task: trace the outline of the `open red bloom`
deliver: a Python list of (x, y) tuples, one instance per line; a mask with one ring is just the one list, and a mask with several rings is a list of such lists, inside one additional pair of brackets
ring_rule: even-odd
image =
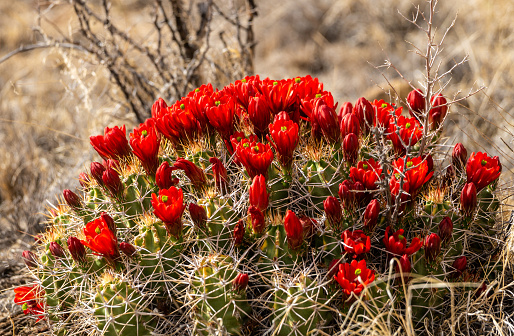
[(478, 192), (485, 187), (495, 180), (500, 176), (501, 172), (501, 167), (498, 156), (492, 158), (487, 155), (487, 153), (477, 152), (479, 153), (472, 153), (470, 156), (466, 165), (467, 183), (473, 182), (475, 185)]
[(155, 128), (155, 124), (153, 119), (147, 119), (144, 123), (140, 124), (139, 127), (134, 129), (133, 133), (130, 134), (130, 145), (132, 146), (134, 154), (139, 158), (147, 174), (153, 176), (155, 173), (159, 165), (158, 155), (160, 143), (160, 137)]
[(403, 155), (407, 146), (412, 146), (416, 144), (421, 138), (423, 133), (422, 127), (416, 118), (407, 118), (403, 116), (399, 116), (395, 118), (391, 118), (389, 125), (388, 131), (389, 133), (388, 138), (392, 141), (394, 149), (398, 153)]
[(356, 231), (345, 230), (341, 236), (343, 240), (345, 252), (354, 254), (354, 258), (361, 254), (369, 252), (371, 247), (370, 237), (364, 234), (363, 230), (354, 230)]
[(397, 109), (393, 106), (391, 104), (387, 103), (383, 100), (375, 100), (372, 104), (375, 114), (375, 122), (374, 126), (388, 128), (392, 117), (398, 117), (401, 115), (403, 108), (401, 107)]
[[(401, 179), (401, 174), (405, 174), (404, 178), (403, 191), (410, 194), (411, 198), (415, 198), (420, 188), (432, 177), (434, 173), (430, 171), (428, 161), (423, 159), (420, 157), (409, 158), (405, 164), (405, 157), (401, 157), (393, 162), (394, 172), (390, 182), (391, 193), (395, 196), (397, 196), (399, 192), (399, 187)], [(405, 165), (405, 172), (403, 171)]]
[(345, 298), (346, 299), (352, 296), (352, 293), (359, 296), (366, 286), (373, 282), (375, 278), (375, 272), (367, 268), (365, 260), (358, 261), (353, 259), (351, 263), (338, 264), (339, 268), (337, 274), (334, 276), (335, 280), (339, 283), (342, 288)]
[(173, 186), (168, 189), (163, 189), (159, 190), (159, 196), (153, 193), (151, 202), (154, 209), (154, 214), (163, 221), (169, 234), (170, 234), (176, 237), (180, 236), (182, 228), (182, 215), (186, 206), (183, 201), (183, 195), (182, 190)]
[(268, 138), (269, 142), (273, 145), (275, 149), (278, 153), (278, 158), (281, 164), (286, 168), (290, 168), (293, 158), (293, 153), (299, 142), (299, 128), (297, 124), (290, 120), (276, 119), (273, 124), (270, 124), (269, 127), (270, 132), (273, 142)]
[(267, 209), (269, 202), (269, 196), (267, 191), (267, 187), (266, 180), (263, 175), (258, 175), (254, 177), (253, 182), (249, 190), (249, 197), (250, 205), (258, 208), (259, 210), (264, 211)]
[(195, 188), (200, 189), (206, 185), (207, 179), (202, 169), (198, 167), (192, 162), (183, 158), (178, 158), (174, 164), (173, 167), (180, 170), (183, 170)]
[(14, 289), (15, 296), (14, 303), (18, 305), (22, 305), (23, 311), (25, 315), (30, 314), (38, 316), (38, 321), (44, 318), (45, 306), (43, 299), (44, 295), (44, 291), (39, 285), (35, 284), (31, 286), (21, 286)]
[(365, 161), (359, 161), (356, 167), (350, 167), (350, 176), (354, 181), (358, 181), (362, 183), (367, 190), (375, 190), (377, 187), (375, 183), (379, 180), (382, 172), (382, 169), (379, 163), (372, 158)]
[(290, 248), (294, 250), (301, 246), (303, 242), (303, 227), (299, 219), (293, 211), (287, 209), (284, 219), (284, 226), (286, 234)]
[(104, 131), (104, 135), (90, 136), (90, 142), (94, 149), (98, 152), (100, 156), (106, 160), (109, 159), (118, 159), (130, 155), (131, 151), (128, 141), (126, 137), (126, 129), (124, 124), (122, 127), (115, 126), (112, 128), (106, 127)]
[(386, 229), (385, 234), (383, 241), (385, 245), (388, 252), (395, 256), (400, 256), (405, 254), (409, 256), (417, 252), (423, 245), (421, 240), (417, 237), (414, 238), (408, 248), (407, 245), (407, 241), (404, 235), (404, 231), (405, 230), (401, 229), (393, 233), (390, 237), (389, 234), (391, 228), (389, 225)]
[(85, 235), (86, 240), (81, 240), (82, 244), (88, 247), (93, 251), (109, 260), (115, 260), (120, 257), (118, 246), (117, 238), (114, 232), (109, 228), (109, 224), (106, 216), (102, 216), (91, 222), (89, 222), (83, 230)]
[(236, 111), (236, 106), (235, 101), (230, 95), (222, 93), (224, 91), (217, 91), (214, 95), (214, 102), (215, 106), (207, 107), (206, 110), (206, 115), (210, 124), (212, 125), (224, 140), (229, 140), (234, 131), (234, 118)]
[(179, 101), (166, 109), (161, 109), (154, 118), (156, 127), (159, 131), (161, 133), (174, 144), (182, 144), (192, 141), (202, 134), (202, 127), (194, 112), (190, 108), (189, 99), (184, 101)]
[(264, 145), (264, 144), (253, 141), (251, 142), (247, 139), (242, 139), (237, 146), (236, 150), (236, 154), (239, 161), (244, 165), (249, 176), (252, 178), (259, 174), (267, 177), (268, 169), (272, 161), (274, 156), (269, 144)]

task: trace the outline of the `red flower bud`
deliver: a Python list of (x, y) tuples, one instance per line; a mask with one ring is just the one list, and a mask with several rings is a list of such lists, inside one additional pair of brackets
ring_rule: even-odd
[(267, 191), (267, 187), (266, 180), (263, 175), (258, 175), (254, 177), (253, 182), (249, 190), (249, 197), (250, 205), (257, 207), (260, 211), (264, 212), (267, 208), (269, 203), (269, 196)]
[(178, 184), (179, 180), (178, 178), (173, 178), (172, 173), (175, 169), (174, 167), (171, 167), (167, 161), (164, 161), (159, 167), (156, 172), (156, 183), (159, 189), (169, 189), (169, 188)]
[(236, 225), (234, 229), (233, 235), (234, 239), (234, 243), (237, 247), (238, 246), (243, 242), (245, 230), (245, 225), (243, 220), (241, 218)]
[(363, 196), (364, 187), (362, 183), (358, 181), (354, 182), (350, 180), (345, 180), (340, 184), (338, 193), (340, 198), (342, 202), (343, 207), (348, 211), (350, 211), (356, 207), (360, 202)]
[(49, 249), (52, 255), (57, 258), (63, 258), (65, 257), (65, 253), (62, 247), (59, 243), (55, 242), (51, 242), (49, 245)]
[(431, 104), (433, 107), (429, 112), (429, 124), (431, 125), (431, 129), (433, 130), (437, 129), (446, 116), (448, 108), (446, 99), (439, 93), (433, 96), (432, 95)]
[(37, 266), (37, 258), (35, 254), (32, 252), (27, 250), (22, 252), (22, 258), (23, 258), (25, 263), (28, 268), (36, 268)]
[(106, 169), (101, 163), (97, 162), (92, 162), (90, 166), (91, 173), (92, 177), (96, 180), (99, 185), (103, 185), (103, 182), (102, 177), (105, 170)]
[(154, 209), (154, 214), (163, 221), (169, 234), (178, 237), (181, 235), (182, 229), (182, 215), (186, 206), (183, 202), (183, 194), (182, 189), (178, 189), (173, 186), (167, 189), (163, 189), (159, 190), (159, 196), (153, 193), (151, 202)]
[(336, 197), (330, 196), (323, 202), (323, 203), (328, 222), (331, 228), (336, 229), (340, 227), (340, 225), (342, 218), (342, 210), (341, 206), (339, 202)]
[(65, 189), (63, 192), (64, 199), (69, 206), (73, 209), (76, 209), (81, 207), (82, 206), (82, 202), (80, 197), (75, 193), (72, 191), (68, 189)]
[(364, 215), (364, 228), (369, 232), (373, 231), (377, 223), (379, 214), (380, 212), (380, 205), (378, 201), (379, 200), (373, 199), (368, 205), (365, 210)]
[(266, 226), (265, 223), (264, 215), (263, 214), (258, 208), (254, 206), (250, 206), (248, 210), (249, 215), (250, 213), (252, 226), (254, 233), (258, 234), (262, 234)]
[(192, 183), (196, 189), (201, 189), (205, 186), (207, 182), (207, 178), (202, 169), (198, 168), (194, 163), (188, 160), (182, 158), (178, 158), (174, 164), (173, 167), (177, 169), (183, 170)]
[(273, 140), (272, 142), (268, 136), (268, 141), (272, 144), (278, 154), (278, 158), (281, 164), (287, 169), (289, 169), (292, 163), (294, 151), (299, 142), (299, 128), (297, 124), (290, 120), (275, 119), (274, 123), (269, 125), (270, 134)]
[(340, 125), (341, 138), (344, 139), (347, 135), (352, 133), (358, 136), (359, 136), (360, 132), (360, 125), (359, 120), (355, 114), (351, 113), (344, 115), (341, 120)]
[(449, 241), (452, 235), (453, 229), (453, 224), (451, 218), (447, 216), (439, 223), (439, 228), (438, 233), (443, 242), (445, 242)]
[(464, 166), (467, 161), (467, 151), (463, 144), (461, 143), (457, 143), (454, 147), (452, 154), (452, 163), (454, 167), (458, 170), (461, 170)]
[(129, 243), (125, 242), (121, 242), (119, 245), (119, 249), (128, 257), (132, 257), (136, 252), (136, 250), (134, 246)]
[(457, 258), (456, 258), (453, 263), (452, 266), (455, 270), (453, 274), (452, 275), (453, 278), (456, 278), (460, 276), (465, 271), (467, 264), (467, 260), (466, 256), (461, 256)]
[(344, 102), (341, 106), (338, 117), (339, 117), (339, 121), (346, 115), (352, 113), (353, 109), (353, 106), (351, 102)]
[(271, 110), (266, 98), (262, 94), (257, 94), (257, 95), (249, 99), (248, 110), (247, 108), (249, 118), (254, 127), (254, 133), (260, 137), (267, 133), (269, 124), (271, 120)]
[(214, 175), (215, 183), (216, 187), (221, 194), (224, 194), (228, 192), (228, 178), (227, 171), (223, 164), (219, 159), (215, 157), (210, 157), (209, 161), (212, 165), (212, 171)]
[(424, 245), (425, 253), (425, 257), (427, 261), (427, 262), (431, 262), (435, 261), (441, 250), (441, 239), (438, 234), (434, 233), (432, 233), (426, 237)]
[(372, 104), (368, 100), (361, 96), (357, 101), (353, 109), (353, 114), (355, 114), (359, 120), (361, 127), (365, 132), (369, 131), (370, 127), (373, 127), (374, 123), (374, 110)]
[(322, 98), (317, 99), (310, 119), (312, 124), (313, 132), (317, 129), (321, 131), (326, 140), (330, 143), (336, 143), (340, 141), (340, 130), (338, 126), (338, 119), (334, 109), (329, 106)]
[(314, 230), (317, 224), (316, 220), (310, 217), (303, 215), (302, 214), (299, 218), (301, 224), (303, 229), (303, 236), (306, 237), (310, 237), (314, 234)]
[(290, 248), (294, 250), (300, 247), (303, 242), (303, 228), (298, 218), (295, 213), (290, 210), (286, 210), (286, 215), (284, 219), (284, 226), (289, 245)]
[(342, 233), (341, 238), (343, 241), (345, 252), (353, 254), (354, 259), (361, 254), (364, 254), (370, 251), (371, 246), (370, 237), (365, 235), (362, 230), (356, 230), (354, 231), (346, 230)]
[(155, 117), (163, 112), (161, 112), (162, 110), (166, 111), (168, 107), (165, 101), (161, 98), (159, 98), (153, 105), (151, 111), (151, 113), (152, 117)]
[(334, 278), (337, 273), (339, 270), (339, 265), (341, 264), (341, 260), (339, 259), (335, 259), (330, 262), (327, 273), (327, 278)]
[(419, 89), (415, 89), (410, 92), (407, 97), (407, 102), (409, 107), (410, 107), (409, 111), (412, 117), (416, 117), (420, 118), (425, 109), (425, 99), (423, 96), (423, 92)]
[(130, 155), (131, 151), (128, 141), (126, 137), (126, 133), (125, 124), (121, 127), (115, 126), (112, 128), (106, 127), (104, 131), (104, 135), (92, 136), (90, 138), (90, 142), (93, 147), (99, 154), (102, 158), (106, 159), (118, 159)]
[(461, 212), (467, 217), (472, 217), (475, 211), (477, 204), (477, 190), (473, 182), (464, 185), (461, 195)]
[(105, 212), (101, 212), (100, 217), (111, 231), (116, 235), (117, 231), (117, 227), (112, 217)]
[(86, 262), (86, 252), (84, 246), (81, 242), (80, 240), (75, 237), (69, 237), (67, 241), (67, 245), (71, 255), (74, 260), (78, 263), (82, 263)]
[(109, 168), (104, 171), (104, 172), (102, 176), (102, 179), (106, 188), (108, 189), (112, 196), (116, 197), (120, 197), (123, 195), (124, 187), (122, 182), (118, 174), (114, 169), (110, 168)]
[(500, 176), (501, 172), (501, 165), (499, 161), (498, 157), (490, 157), (485, 153), (480, 152), (476, 153), (472, 153), (466, 165), (467, 183), (473, 182), (475, 185), (478, 193), (480, 191), (494, 181)]
[(249, 280), (248, 274), (244, 273), (239, 273), (233, 281), (233, 290), (236, 291), (240, 291), (245, 290), (248, 284)]
[(397, 264), (396, 269), (397, 269), (397, 273), (400, 273), (400, 267), (401, 269), (401, 273), (410, 273), (411, 271), (411, 265), (410, 258), (406, 253), (399, 258), (399, 264)]
[(89, 187), (90, 179), (88, 174), (84, 172), (81, 172), (79, 175), (79, 182), (83, 189), (87, 189)]
[(189, 206), (189, 211), (193, 222), (198, 228), (203, 229), (205, 228), (205, 225), (208, 218), (207, 215), (205, 208), (194, 203), (190, 203)]
[(356, 161), (359, 153), (359, 144), (358, 137), (353, 133), (347, 134), (343, 141), (343, 153), (345, 160), (351, 164), (351, 165), (355, 164)]
[(143, 167), (148, 175), (153, 176), (158, 168), (159, 164), (158, 154), (161, 140), (160, 135), (156, 132), (155, 123), (153, 119), (147, 119), (144, 123), (140, 124), (130, 135), (130, 145), (132, 146), (134, 154), (140, 159)]

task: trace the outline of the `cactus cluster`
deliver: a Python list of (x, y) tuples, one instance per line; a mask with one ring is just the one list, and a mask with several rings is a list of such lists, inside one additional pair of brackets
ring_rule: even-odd
[[(339, 107), (323, 84), (309, 76), (280, 80), (261, 79), (252, 75), (216, 91), (210, 84), (201, 86), (170, 106), (161, 98), (152, 106), (152, 117), (134, 129), (127, 139), (125, 126), (105, 129), (105, 134), (91, 137), (91, 144), (104, 161), (91, 163), (89, 171), (79, 175), (80, 193), (65, 189), (63, 203), (51, 209), (48, 230), (36, 238), (35, 251), (22, 254), (35, 281), (34, 286), (16, 288), (16, 301), (26, 312), (47, 320), (56, 335), (95, 334), (112, 335), (321, 335), (342, 333), (360, 322), (394, 311), (389, 320), (392, 325), (423, 329), (427, 322), (441, 324), (450, 316), (450, 300), (480, 298), (482, 287), (495, 278), (502, 265), (491, 252), (502, 248), (497, 225), (499, 201), (495, 191), (501, 170), (499, 159), (480, 152), (469, 155), (461, 143), (452, 148), (442, 145), (441, 132), (449, 104), (440, 93), (427, 98), (420, 89), (410, 92), (403, 106), (361, 98), (354, 104), (346, 102)], [(450, 284), (463, 282), (477, 286), (454, 287), (450, 294)], [(435, 282), (449, 286), (429, 286)]]

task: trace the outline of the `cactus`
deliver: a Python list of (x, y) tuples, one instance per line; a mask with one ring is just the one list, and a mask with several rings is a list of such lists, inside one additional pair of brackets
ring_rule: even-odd
[[(415, 94), (409, 95), (409, 112), (385, 102), (359, 99), (354, 107), (346, 102), (338, 113), (331, 93), (310, 76), (275, 81), (249, 76), (216, 92), (204, 85), (170, 106), (161, 98), (153, 104), (152, 117), (134, 129), (127, 140), (125, 127), (106, 128), (104, 135), (91, 137), (91, 143), (105, 161), (92, 163), (90, 172), (81, 174), (82, 192), (64, 191), (64, 203), (51, 213), (48, 229), (32, 252), (23, 255), (39, 289), (38, 296), (25, 300), (26, 312), (48, 317), (50, 327), (58, 334), (74, 334), (84, 330), (91, 334), (118, 335), (161, 335), (173, 333), (211, 335), (293, 335), (338, 334), (395, 311), (388, 323), (393, 327), (423, 330), (426, 318), (441, 325), (451, 316), (446, 303), (450, 295), (448, 288), (429, 286), (433, 283), (480, 282), (493, 280), (502, 264), (487, 252), (502, 247), (502, 227), (496, 226), (500, 201), (496, 191), (501, 168), (498, 158), (479, 152), (468, 157), (462, 144), (455, 147), (450, 175), (443, 169), (445, 153), (437, 144), (441, 128), (423, 134), (423, 127), (417, 118), (425, 110)], [(458, 301), (469, 296), (472, 286), (454, 292)]]

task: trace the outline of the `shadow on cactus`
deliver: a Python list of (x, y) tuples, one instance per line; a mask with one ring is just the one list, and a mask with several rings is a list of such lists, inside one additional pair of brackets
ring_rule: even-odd
[(447, 113), (446, 99), (439, 93), (435, 99), (413, 90), (403, 107), (361, 98), (354, 105), (345, 101), (340, 108), (321, 82), (311, 76), (279, 80), (261, 79), (254, 75), (217, 90), (206, 84), (170, 106), (161, 98), (152, 107), (152, 117), (131, 132), (127, 140), (125, 127), (105, 128), (105, 134), (91, 137), (91, 143), (104, 161), (92, 163), (90, 171), (80, 175), (81, 191), (64, 190), (65, 203), (52, 209), (48, 231), (38, 238), (35, 251), (23, 253), (35, 286), (17, 288), (16, 304), (23, 304), (24, 312), (48, 321), (55, 334), (151, 335), (306, 335), (343, 334), (372, 321), (377, 327), (410, 332), (426, 330), (427, 320), (434, 333), (458, 318), (450, 303), (485, 300), (487, 285), (496, 281), (503, 267), (498, 251), (502, 251), (504, 228), (499, 225), (501, 203), (496, 191), (502, 167), (499, 159), (480, 152), (469, 155), (461, 144), (455, 146), (448, 162), (448, 147), (440, 145), (442, 124)]

